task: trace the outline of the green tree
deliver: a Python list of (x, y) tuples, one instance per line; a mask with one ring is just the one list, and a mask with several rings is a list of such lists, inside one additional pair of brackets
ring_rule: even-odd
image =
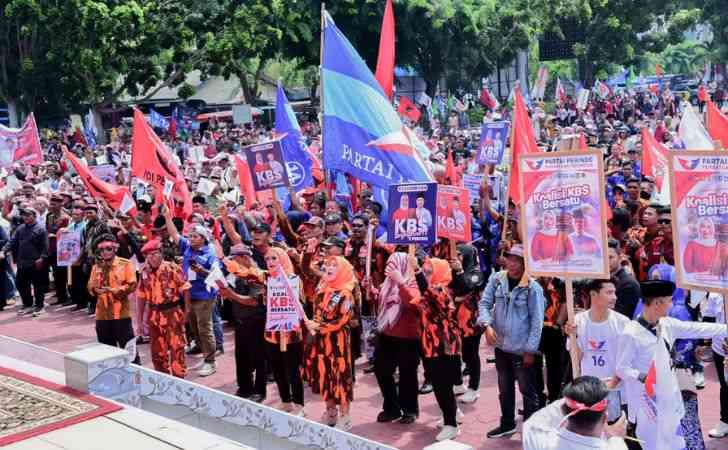
[(632, 65), (648, 52), (658, 53), (671, 43), (676, 43), (682, 40), (682, 31), (694, 24), (699, 14), (695, 9), (683, 9), (679, 3), (672, 0), (645, 0), (638, 2), (615, 0), (565, 0), (559, 1), (543, 0), (541, 7), (544, 30), (557, 32), (563, 35), (563, 27), (567, 22), (584, 31), (584, 42), (574, 45), (574, 50), (579, 60), (580, 78), (591, 85), (597, 75), (604, 77), (616, 65)]

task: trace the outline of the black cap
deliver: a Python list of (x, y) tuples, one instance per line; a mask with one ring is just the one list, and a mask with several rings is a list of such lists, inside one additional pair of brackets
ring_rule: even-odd
[(330, 237), (328, 238), (322, 242), (322, 245), (328, 247), (339, 247), (342, 249), (344, 249), (346, 245), (345, 241), (337, 237)]
[(256, 232), (271, 233), (271, 228), (267, 223), (259, 222), (253, 227), (251, 231)]
[(324, 219), (326, 224), (332, 224), (339, 223), (343, 220), (342, 219), (340, 215), (340, 214), (334, 213), (326, 215)]
[(652, 280), (640, 284), (642, 296), (645, 298), (668, 297), (672, 296), (676, 288), (675, 284), (671, 281), (659, 280)]

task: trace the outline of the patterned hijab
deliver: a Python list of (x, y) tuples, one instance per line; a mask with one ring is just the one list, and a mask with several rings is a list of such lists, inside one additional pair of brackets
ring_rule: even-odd
[(377, 323), (378, 329), (382, 331), (389, 329), (398, 322), (401, 312), (400, 286), (390, 278), (391, 274), (396, 272), (401, 276), (404, 281), (403, 287), (415, 288), (414, 292), (420, 293), (417, 286), (413, 269), (408, 265), (408, 254), (400, 252), (396, 252), (391, 254), (387, 262), (385, 270), (385, 279), (380, 291), (378, 301), (379, 303)]

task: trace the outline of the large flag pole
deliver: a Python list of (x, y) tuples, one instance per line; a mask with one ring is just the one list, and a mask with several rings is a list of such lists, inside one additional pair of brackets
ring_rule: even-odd
[(320, 47), (319, 85), (320, 95), (319, 97), (320, 105), (319, 121), (320, 125), (320, 154), (324, 176), (324, 182), (327, 190), (330, 187), (330, 176), (329, 172), (323, 163), (326, 160), (324, 156), (324, 111), (323, 62), (325, 38), (325, 17), (326, 13), (325, 2), (322, 2), (321, 7), (321, 24)]

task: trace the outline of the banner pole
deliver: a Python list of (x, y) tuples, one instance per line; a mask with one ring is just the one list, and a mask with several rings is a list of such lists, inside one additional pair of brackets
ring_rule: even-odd
[(323, 61), (325, 38), (325, 19), (326, 9), (325, 2), (322, 2), (321, 7), (321, 24), (320, 47), (319, 83), (320, 91), (319, 100), (320, 104), (319, 106), (320, 110), (319, 114), (320, 134), (321, 143), (320, 147), (321, 151), (321, 159), (324, 176), (324, 182), (327, 190), (328, 190), (331, 182), (330, 175), (325, 165), (324, 127), (324, 98), (323, 75)]
[[(575, 324), (575, 318), (574, 297), (573, 286), (571, 277), (566, 277), (565, 279), (568, 322), (571, 324)], [(569, 335), (570, 347), (570, 355), (572, 366), (572, 373), (574, 379), (580, 376), (580, 364), (577, 353), (577, 342), (575, 333)]]

